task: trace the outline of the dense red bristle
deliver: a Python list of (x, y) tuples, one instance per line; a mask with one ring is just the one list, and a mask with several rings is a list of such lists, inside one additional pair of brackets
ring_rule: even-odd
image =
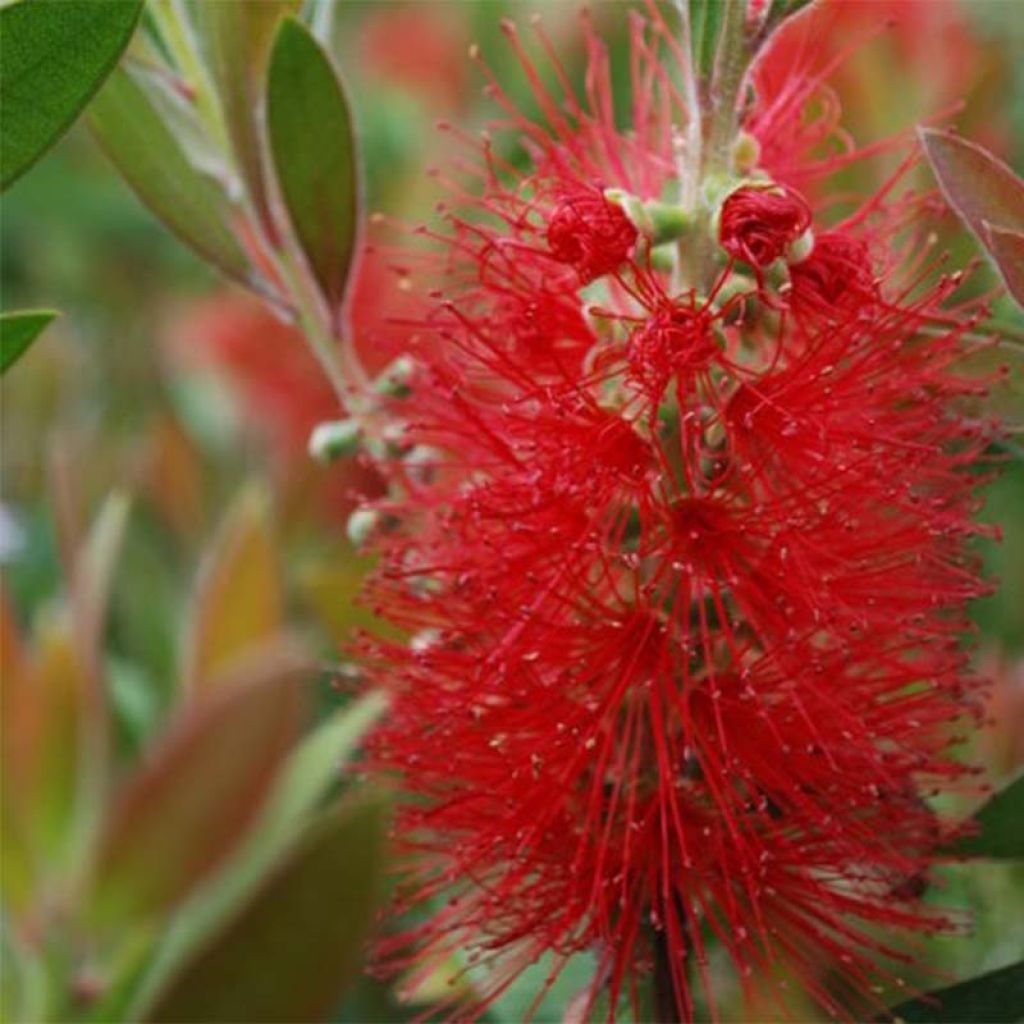
[[(955, 402), (978, 387), (955, 374), (978, 309), (948, 305), (956, 284), (933, 280), (932, 256), (896, 261), (891, 238), (922, 212), (913, 198), (868, 200), (869, 215), (811, 233), (814, 204), (798, 190), (808, 137), (838, 132), (832, 107), (813, 130), (795, 118), (820, 81), (785, 84), (746, 127), (772, 126), (777, 185), (734, 190), (721, 211), (719, 279), (709, 296), (673, 291), (671, 271), (656, 270), (631, 221), (605, 197), (609, 186), (659, 200), (674, 171), (664, 113), (680, 103), (658, 60), (667, 44), (634, 20), (632, 69), (637, 121), (627, 134), (614, 128), (606, 53), (588, 24), (586, 102), (551, 96), (514, 32), (510, 34), (546, 124), (529, 124), (492, 82), (510, 128), (528, 146), (534, 163), (525, 173), (500, 163), (486, 143), (476, 166), (479, 195), (456, 188), (447, 232), (432, 234), (439, 301), (416, 327), (421, 368), (394, 412), (405, 421), (405, 442), (437, 451), (426, 472), (410, 472), (398, 456), (390, 470), (400, 488), (381, 506), (398, 524), (378, 540), (381, 561), (367, 599), (414, 642), (362, 641), (368, 677), (393, 693), (392, 715), (371, 741), (369, 766), (397, 774), (407, 796), (395, 832), (406, 859), (397, 905), (420, 916), (380, 946), (382, 964), (398, 971), (459, 952), (477, 958), (475, 999), (452, 1013), (479, 1015), (532, 960), (590, 950), (600, 963), (585, 1009), (605, 990), (609, 1014), (656, 970), (666, 971), (677, 1007), (692, 1015), (696, 985), (711, 1004), (710, 943), (726, 950), (744, 989), (780, 964), (823, 1009), (839, 1017), (879, 1011), (874, 986), (895, 976), (910, 955), (878, 937), (877, 926), (927, 932), (956, 927), (954, 919), (917, 899), (946, 825), (920, 795), (973, 783), (948, 752), (963, 719), (979, 714), (978, 686), (959, 643), (966, 601), (984, 592), (968, 549), (978, 478), (969, 471), (986, 440), (955, 413)], [(738, 259), (762, 276), (745, 284)]]
[(803, 197), (790, 188), (745, 186), (737, 190), (727, 197), (720, 210), (719, 239), (725, 251), (735, 258), (744, 261), (754, 267), (763, 268), (786, 256), (787, 250), (811, 225), (811, 209)]

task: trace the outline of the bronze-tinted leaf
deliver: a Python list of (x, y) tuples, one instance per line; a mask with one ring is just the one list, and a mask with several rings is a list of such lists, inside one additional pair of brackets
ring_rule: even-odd
[(98, 680), (102, 661), (103, 628), (117, 564), (128, 520), (130, 501), (126, 494), (115, 492), (106, 498), (84, 544), (76, 554), (71, 587), (71, 602), (77, 628), (81, 655), (85, 664)]
[(310, 826), (290, 855), (273, 871), (232, 918), (196, 950), (155, 1001), (144, 1019), (165, 1022), (314, 1022), (328, 1019), (359, 964), (382, 885), (386, 807), (381, 797), (363, 794), (357, 801), (331, 811)]
[(986, 224), (990, 250), (994, 261), (1003, 277), (1008, 289), (1020, 306), (1024, 309), (1024, 230), (1013, 230)]
[(251, 486), (241, 493), (227, 514), (201, 568), (191, 609), (191, 623), (185, 651), (185, 679), (187, 688), (196, 693), (205, 693), (220, 672), (270, 640), (282, 628), (284, 596), (271, 522), (267, 494)]
[(268, 804), (259, 841), (270, 844), (287, 841), (303, 819), (313, 811), (340, 777), (344, 765), (361, 741), (387, 708), (387, 696), (382, 690), (367, 694), (335, 713), (304, 738), (282, 770), (279, 782)]
[(17, 906), (27, 899), (38, 877), (50, 871), (64, 873), (77, 852), (78, 829), (83, 813), (83, 789), (94, 781), (90, 722), (91, 682), (79, 655), (71, 618), (63, 611), (41, 617), (34, 634), (32, 649), (11, 663), (12, 673), (5, 670), (2, 708), (3, 876), (5, 898)]
[(983, 246), (990, 247), (985, 223), (1004, 229), (1024, 232), (1024, 184), (1005, 163), (977, 144), (946, 131), (935, 129), (921, 129), (919, 133), (923, 146), (940, 186), (950, 205), (971, 229)]
[(137, 1006), (148, 1006), (154, 995), (164, 989), (169, 978), (179, 972), (193, 950), (223, 926), (251, 896), (300, 839), (341, 776), (344, 762), (387, 704), (384, 694), (372, 692), (341, 710), (304, 737), (283, 766), (258, 821), (251, 830), (247, 840), (232, 857), (229, 867), (220, 873), (213, 884), (204, 888), (201, 898), (190, 902), (170, 923), (139, 996)]
[(91, 918), (101, 924), (162, 910), (181, 900), (234, 850), (260, 812), (280, 764), (298, 734), (305, 684), (312, 667), (298, 645), (282, 643), (275, 651), (262, 654), (257, 665), (242, 666), (216, 685), (216, 693), (206, 701), (191, 703), (135, 777), (130, 780), (106, 826), (95, 866)]

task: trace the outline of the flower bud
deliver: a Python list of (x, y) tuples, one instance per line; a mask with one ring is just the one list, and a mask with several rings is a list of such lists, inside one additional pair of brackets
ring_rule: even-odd
[(767, 267), (786, 255), (788, 248), (811, 227), (811, 212), (807, 203), (799, 193), (785, 186), (773, 185), (764, 187), (747, 185), (735, 190), (725, 199), (720, 211), (718, 232), (721, 245), (730, 256), (759, 268)]
[(638, 237), (637, 229), (620, 206), (610, 201), (597, 187), (563, 197), (553, 211), (547, 230), (548, 248), (556, 261), (574, 266), (583, 285), (615, 271), (631, 254)]
[(393, 360), (381, 373), (374, 383), (374, 389), (378, 394), (401, 398), (409, 396), (410, 391), (410, 382), (415, 369), (415, 363), (408, 355), (402, 355)]
[(311, 433), (308, 443), (309, 454), (318, 461), (329, 464), (340, 458), (355, 454), (361, 445), (362, 437), (361, 427), (354, 419), (345, 419), (319, 423)]
[(682, 205), (654, 200), (643, 201), (638, 197), (621, 189), (606, 189), (604, 195), (607, 200), (621, 208), (638, 232), (655, 246), (681, 239), (693, 227), (693, 217)]
[(749, 132), (741, 131), (737, 136), (733, 143), (730, 156), (730, 160), (733, 171), (740, 176), (745, 176), (751, 173), (757, 165), (760, 158), (760, 145), (756, 137)]
[(350, 541), (357, 549), (363, 547), (380, 525), (381, 519), (380, 513), (373, 508), (361, 507), (352, 512), (348, 519), (346, 526), (346, 533)]

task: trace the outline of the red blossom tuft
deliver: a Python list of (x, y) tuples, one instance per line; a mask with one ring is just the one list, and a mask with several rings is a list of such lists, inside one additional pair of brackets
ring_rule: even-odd
[(547, 242), (554, 258), (575, 268), (583, 284), (613, 272), (627, 260), (638, 237), (637, 230), (620, 208), (607, 200), (597, 187), (562, 198), (552, 212), (547, 229)]
[(842, 310), (855, 312), (859, 308), (875, 309), (882, 298), (866, 245), (862, 240), (839, 232), (825, 232), (815, 239), (812, 255), (790, 267), (794, 305), (809, 311), (815, 309), (827, 313)]
[[(980, 390), (956, 372), (980, 310), (950, 304), (959, 279), (938, 280), (921, 264), (879, 268), (869, 252), (892, 248), (893, 217), (863, 215), (826, 231), (785, 281), (746, 282), (722, 252), (709, 294), (681, 286), (641, 248), (602, 192), (607, 184), (645, 200), (663, 196), (674, 169), (667, 115), (683, 116), (650, 31), (633, 22), (633, 115), (628, 132), (615, 126), (606, 53), (590, 33), (589, 103), (552, 97), (526, 63), (546, 124), (529, 123), (493, 89), (535, 160), (525, 172), (502, 163), (485, 142), (476, 199), (464, 195), (436, 242), (437, 307), (413, 326), (421, 369), (395, 408), (406, 426), (399, 453), (385, 468), (397, 486), (379, 508), (396, 525), (377, 539), (380, 562), (367, 599), (413, 642), (364, 638), (366, 674), (393, 695), (392, 715), (372, 739), (368, 767), (396, 775), (406, 795), (395, 834), (406, 857), (397, 902), (411, 923), (381, 943), (378, 961), (388, 970), (428, 974), (453, 954), (475, 961), (476, 998), (452, 1011), (461, 1018), (479, 1015), (531, 962), (550, 956), (549, 985), (570, 956), (590, 951), (599, 966), (582, 1002), (611, 1020), (653, 975), (684, 1019), (693, 1017), (696, 986), (715, 1010), (709, 952), (723, 949), (748, 995), (753, 974), (784, 968), (825, 1011), (848, 1018), (879, 1011), (877, 990), (909, 956), (882, 928), (929, 932), (955, 927), (954, 917), (918, 899), (946, 823), (924, 798), (971, 779), (949, 748), (981, 705), (961, 642), (967, 601), (985, 591), (969, 550), (984, 429), (958, 415), (955, 402)], [(721, 239), (729, 255), (763, 268), (811, 229), (811, 207), (792, 186), (736, 190), (722, 207)]]
[(809, 229), (811, 222), (811, 209), (801, 195), (790, 188), (779, 186), (746, 186), (736, 190), (726, 198), (721, 208), (719, 232), (720, 243), (728, 254), (755, 267), (763, 268), (786, 256), (789, 249)]
[(706, 370), (720, 354), (720, 345), (714, 331), (714, 318), (706, 307), (695, 306), (691, 301), (671, 304), (662, 309), (653, 310), (650, 317), (632, 331), (626, 345), (626, 359), (628, 366), (628, 378), (657, 403), (663, 396), (670, 380), (677, 375), (682, 382), (691, 382), (696, 375)]

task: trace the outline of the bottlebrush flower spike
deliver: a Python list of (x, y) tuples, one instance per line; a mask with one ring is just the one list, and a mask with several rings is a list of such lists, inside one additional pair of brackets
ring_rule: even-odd
[[(407, 397), (391, 400), (405, 427), (387, 471), (395, 486), (376, 512), (392, 525), (375, 538), (381, 560), (368, 601), (414, 641), (363, 640), (367, 676), (393, 693), (393, 713), (371, 742), (368, 767), (397, 775), (407, 797), (395, 833), (407, 857), (397, 899), (410, 924), (380, 944), (383, 969), (427, 975), (450, 956), (466, 956), (477, 997), (452, 1009), (459, 1018), (477, 1016), (530, 964), (547, 955), (550, 983), (573, 954), (590, 951), (599, 968), (581, 999), (585, 1014), (613, 1019), (654, 980), (661, 1016), (692, 1019), (698, 990), (716, 1014), (709, 955), (723, 949), (745, 994), (758, 985), (791, 1011), (787, 993), (770, 980), (781, 969), (828, 1014), (850, 1018), (879, 1011), (877, 989), (911, 959), (904, 942), (880, 938), (881, 926), (912, 933), (955, 928), (956, 918), (918, 899), (947, 823), (925, 800), (939, 790), (975, 784), (948, 750), (981, 705), (961, 642), (967, 601), (985, 591), (965, 544), (977, 531), (974, 462), (986, 443), (986, 427), (959, 417), (953, 403), (982, 389), (955, 371), (983, 310), (954, 302), (959, 277), (935, 280), (930, 266), (895, 249), (924, 206), (878, 196), (795, 259), (791, 247), (811, 231), (812, 208), (794, 186), (732, 187), (715, 232), (710, 207), (678, 220), (688, 228), (666, 247), (639, 244), (605, 190), (660, 203), (675, 187), (687, 109), (660, 60), (680, 55), (653, 7), (651, 24), (632, 21), (632, 123), (615, 127), (607, 55), (587, 23), (587, 104), (576, 99), (550, 45), (545, 45), (566, 95), (551, 96), (513, 34), (544, 121), (532, 124), (490, 85), (533, 163), (519, 172), (482, 143), (475, 191), (460, 189), (426, 268), (436, 307), (411, 325), (418, 363)], [(793, 264), (748, 280), (735, 258), (760, 270), (789, 252)], [(711, 272), (709, 288), (687, 270), (699, 257)]]

